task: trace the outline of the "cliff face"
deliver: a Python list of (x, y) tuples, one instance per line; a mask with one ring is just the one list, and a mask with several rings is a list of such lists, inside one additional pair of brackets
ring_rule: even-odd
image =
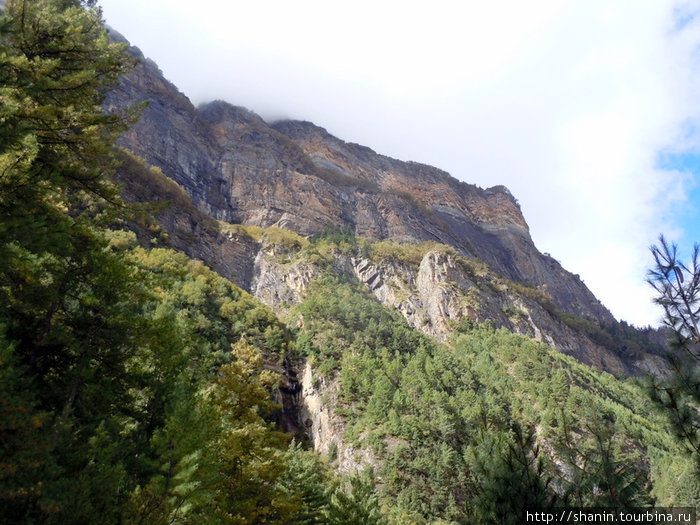
[(144, 59), (109, 97), (105, 106), (111, 110), (145, 100), (150, 101), (139, 122), (121, 138), (120, 144), (159, 168), (184, 188), (198, 209), (219, 221), (286, 228), (307, 236), (332, 228), (349, 227), (357, 234), (373, 239), (392, 239), (398, 241), (435, 241), (455, 247), (459, 253), (479, 258), (505, 277), (540, 288), (548, 294), (559, 309), (588, 319), (613, 322), (612, 316), (577, 278), (563, 269), (554, 259), (540, 253), (535, 247), (517, 202), (503, 185), (485, 190), (459, 181), (442, 171), (425, 165), (391, 159), (362, 146), (346, 143), (309, 122), (285, 121), (269, 125), (252, 112), (218, 101), (196, 108), (171, 84), (165, 80), (155, 64)]
[[(536, 249), (517, 201), (503, 185), (485, 189), (459, 181), (437, 168), (385, 157), (366, 147), (342, 141), (309, 122), (285, 121), (268, 124), (251, 111), (218, 101), (197, 108), (163, 77), (156, 64), (142, 58), (141, 62), (107, 98), (105, 108), (113, 111), (148, 99), (149, 103), (138, 122), (121, 138), (119, 143), (178, 184), (186, 202), (161, 213), (159, 219), (170, 235), (170, 244), (201, 260), (232, 281), (272, 305), (298, 303), (313, 274), (293, 272), (283, 277), (275, 267), (275, 253), (264, 253), (262, 244), (233, 230), (222, 232), (221, 223), (284, 228), (306, 237), (329, 230), (346, 228), (367, 239), (419, 242), (430, 241), (454, 248), (454, 255), (485, 264), (491, 274), (528, 288), (546, 301), (548, 312), (542, 313), (542, 301), (529, 301), (522, 295), (483, 293), (487, 288), (470, 285), (469, 277), (459, 270), (452, 260), (424, 259), (419, 268), (410, 271), (394, 266), (377, 266), (369, 261), (344, 261), (348, 272), (364, 282), (382, 302), (398, 308), (415, 327), (439, 337), (446, 333), (447, 324), (466, 316), (477, 321), (490, 319), (498, 325), (539, 338), (586, 362), (607, 370), (633, 372), (645, 368), (639, 359), (626, 361), (619, 351), (590, 339), (590, 328), (617, 325), (613, 317), (577, 277), (563, 269), (557, 261)], [(561, 321), (562, 313), (588, 322), (588, 335)], [(159, 200), (136, 188), (128, 198)], [(404, 278), (404, 284), (390, 287), (386, 283)], [(551, 317), (554, 310), (561, 319)]]

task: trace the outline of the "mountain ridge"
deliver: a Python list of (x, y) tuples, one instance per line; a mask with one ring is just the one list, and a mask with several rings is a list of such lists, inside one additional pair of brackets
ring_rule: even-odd
[[(144, 59), (137, 49), (130, 50), (141, 61), (107, 97), (106, 110), (115, 111), (148, 99), (149, 103), (140, 120), (118, 140), (120, 145), (159, 169), (183, 188), (197, 210), (218, 221), (261, 227), (280, 227), (308, 237), (331, 230), (347, 228), (356, 235), (373, 241), (419, 242), (430, 241), (453, 247), (458, 255), (479, 259), (504, 278), (534, 289), (548, 299), (557, 311), (599, 326), (614, 325), (618, 322), (578, 277), (567, 271), (554, 258), (537, 250), (517, 200), (506, 187), (499, 185), (484, 189), (457, 179), (438, 168), (414, 162), (406, 162), (378, 154), (368, 147), (343, 141), (314, 123), (297, 120), (282, 120), (269, 123), (250, 110), (220, 100), (195, 106), (167, 80), (154, 62)], [(222, 274), (249, 291), (253, 286), (250, 261), (241, 266), (241, 261), (256, 257), (248, 244), (238, 252), (238, 266), (216, 260), (226, 249), (197, 249), (182, 242), (181, 249), (213, 266), (227, 267)], [(214, 235), (209, 241), (221, 245), (223, 237)], [(632, 364), (626, 371), (640, 371)]]

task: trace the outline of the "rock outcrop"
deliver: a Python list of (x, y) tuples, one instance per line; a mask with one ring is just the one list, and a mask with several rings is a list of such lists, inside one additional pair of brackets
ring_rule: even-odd
[[(640, 352), (624, 352), (596, 338), (597, 333), (586, 333), (564, 313), (556, 310), (545, 295), (495, 274), (483, 264), (459, 255), (443, 245), (442, 249), (428, 250), (416, 265), (396, 259), (377, 260), (340, 253), (333, 254), (333, 273), (359, 280), (383, 304), (399, 311), (412, 327), (441, 341), (448, 341), (460, 323), (489, 321), (494, 325), (550, 345), (588, 365), (617, 374), (632, 374), (649, 371), (657, 372), (664, 368), (664, 360), (659, 354)], [(256, 257), (253, 294), (283, 316), (304, 297), (307, 287), (324, 273), (322, 266), (312, 263), (302, 254), (284, 251), (286, 262), (280, 264), (280, 248), (263, 241)]]
[(330, 381), (315, 373), (310, 365), (305, 363), (302, 374), (302, 389), (300, 399), (299, 418), (304, 430), (311, 440), (314, 449), (334, 461), (336, 470), (343, 472), (354, 472), (360, 470), (369, 465), (376, 466), (378, 462), (374, 455), (369, 449), (356, 447), (346, 441), (344, 436), (346, 427), (345, 420), (335, 412), (337, 400), (338, 381)]

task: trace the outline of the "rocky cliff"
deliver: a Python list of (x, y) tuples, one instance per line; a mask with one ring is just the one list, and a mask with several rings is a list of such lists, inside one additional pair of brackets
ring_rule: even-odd
[[(492, 319), (498, 325), (535, 336), (587, 362), (612, 371), (637, 371), (640, 364), (625, 358), (623, 349), (594, 343), (589, 336), (561, 321), (562, 315), (596, 327), (616, 325), (614, 318), (577, 277), (535, 247), (517, 201), (503, 185), (485, 189), (459, 181), (437, 168), (385, 157), (366, 147), (342, 141), (309, 122), (285, 121), (268, 124), (251, 111), (218, 101), (197, 108), (164, 77), (154, 63), (141, 57), (141, 62), (108, 97), (105, 108), (113, 110), (149, 100), (140, 120), (120, 140), (120, 144), (176, 182), (193, 205), (160, 214), (172, 243), (271, 304), (279, 303), (279, 294), (287, 294), (287, 301), (297, 301), (305, 283), (284, 290), (269, 286), (282, 278), (259, 270), (272, 259), (261, 251), (262, 244), (232, 231), (223, 234), (217, 222), (288, 229), (304, 237), (343, 227), (366, 239), (417, 243), (429, 241), (453, 248), (455, 256), (485, 264), (488, 274), (524, 286), (559, 314), (559, 329), (543, 320), (547, 315), (532, 314), (538, 301), (522, 304), (509, 297), (472, 292), (473, 304), (456, 306), (446, 299), (445, 282), (467, 294), (471, 284), (450, 258), (434, 255), (423, 260), (415, 271), (407, 272), (398, 267), (376, 266), (365, 260), (346, 261), (355, 276), (364, 282), (382, 301), (398, 308), (410, 319), (420, 315), (430, 322), (413, 322), (437, 335), (445, 331), (446, 321), (468, 316), (476, 320)], [(407, 280), (401, 301), (386, 284), (401, 277)]]

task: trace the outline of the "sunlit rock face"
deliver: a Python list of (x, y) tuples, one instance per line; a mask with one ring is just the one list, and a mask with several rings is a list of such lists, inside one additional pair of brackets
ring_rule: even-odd
[[(144, 58), (136, 48), (130, 49), (141, 61), (106, 98), (105, 108), (112, 112), (148, 100), (139, 120), (121, 137), (119, 144), (159, 168), (188, 194), (197, 212), (212, 221), (289, 229), (305, 237), (332, 229), (349, 229), (357, 235), (373, 240), (432, 241), (453, 247), (457, 254), (482, 260), (494, 274), (529, 287), (546, 296), (556, 310), (600, 324), (615, 324), (614, 318), (577, 277), (562, 268), (556, 260), (536, 249), (516, 199), (503, 185), (484, 189), (458, 180), (435, 167), (385, 157), (364, 146), (344, 142), (312, 123), (299, 121), (266, 122), (254, 113), (219, 100), (196, 107), (165, 78), (155, 63)], [(298, 274), (273, 277), (274, 259), (261, 257), (261, 245), (229, 232), (225, 235), (214, 228), (202, 228), (174, 209), (162, 215), (166, 230), (172, 231), (171, 244), (210, 265), (221, 274), (270, 303), (276, 303), (282, 292), (269, 284), (286, 282), (284, 304), (300, 299), (309, 271), (301, 268)], [(445, 331), (447, 321), (471, 312), (450, 300), (450, 294), (429, 283), (448, 281), (458, 273), (446, 259), (429, 258), (415, 276), (414, 297), (422, 306), (392, 299), (389, 287), (374, 289), (379, 299), (400, 309), (409, 318), (421, 315), (431, 322), (420, 325), (437, 335)], [(552, 320), (545, 324), (535, 305), (521, 305), (529, 322), (499, 324), (557, 345), (564, 350), (605, 370), (628, 371), (637, 368), (616, 357), (597, 355), (580, 349), (591, 345), (570, 340), (573, 332)], [(348, 261), (362, 281), (368, 272), (392, 272)], [(498, 312), (508, 307), (492, 296), (493, 305), (482, 305), (481, 312)], [(468, 172), (457, 175), (468, 180)]]
[(144, 59), (108, 98), (105, 106), (112, 110), (149, 100), (140, 120), (122, 137), (119, 143), (159, 168), (187, 191), (197, 207), (215, 219), (236, 223), (287, 228), (306, 236), (332, 228), (349, 227), (357, 234), (374, 239), (413, 241), (431, 240), (450, 245), (463, 254), (480, 258), (505, 277), (545, 289), (559, 308), (570, 313), (608, 322), (613, 318), (577, 277), (564, 270), (555, 260), (537, 251), (516, 200), (503, 185), (485, 189), (461, 182), (441, 170), (425, 165), (391, 159), (362, 146), (347, 143), (327, 133), (324, 129), (307, 122), (285, 121), (268, 124), (251, 111), (218, 101), (197, 108), (165, 78), (154, 63)]

